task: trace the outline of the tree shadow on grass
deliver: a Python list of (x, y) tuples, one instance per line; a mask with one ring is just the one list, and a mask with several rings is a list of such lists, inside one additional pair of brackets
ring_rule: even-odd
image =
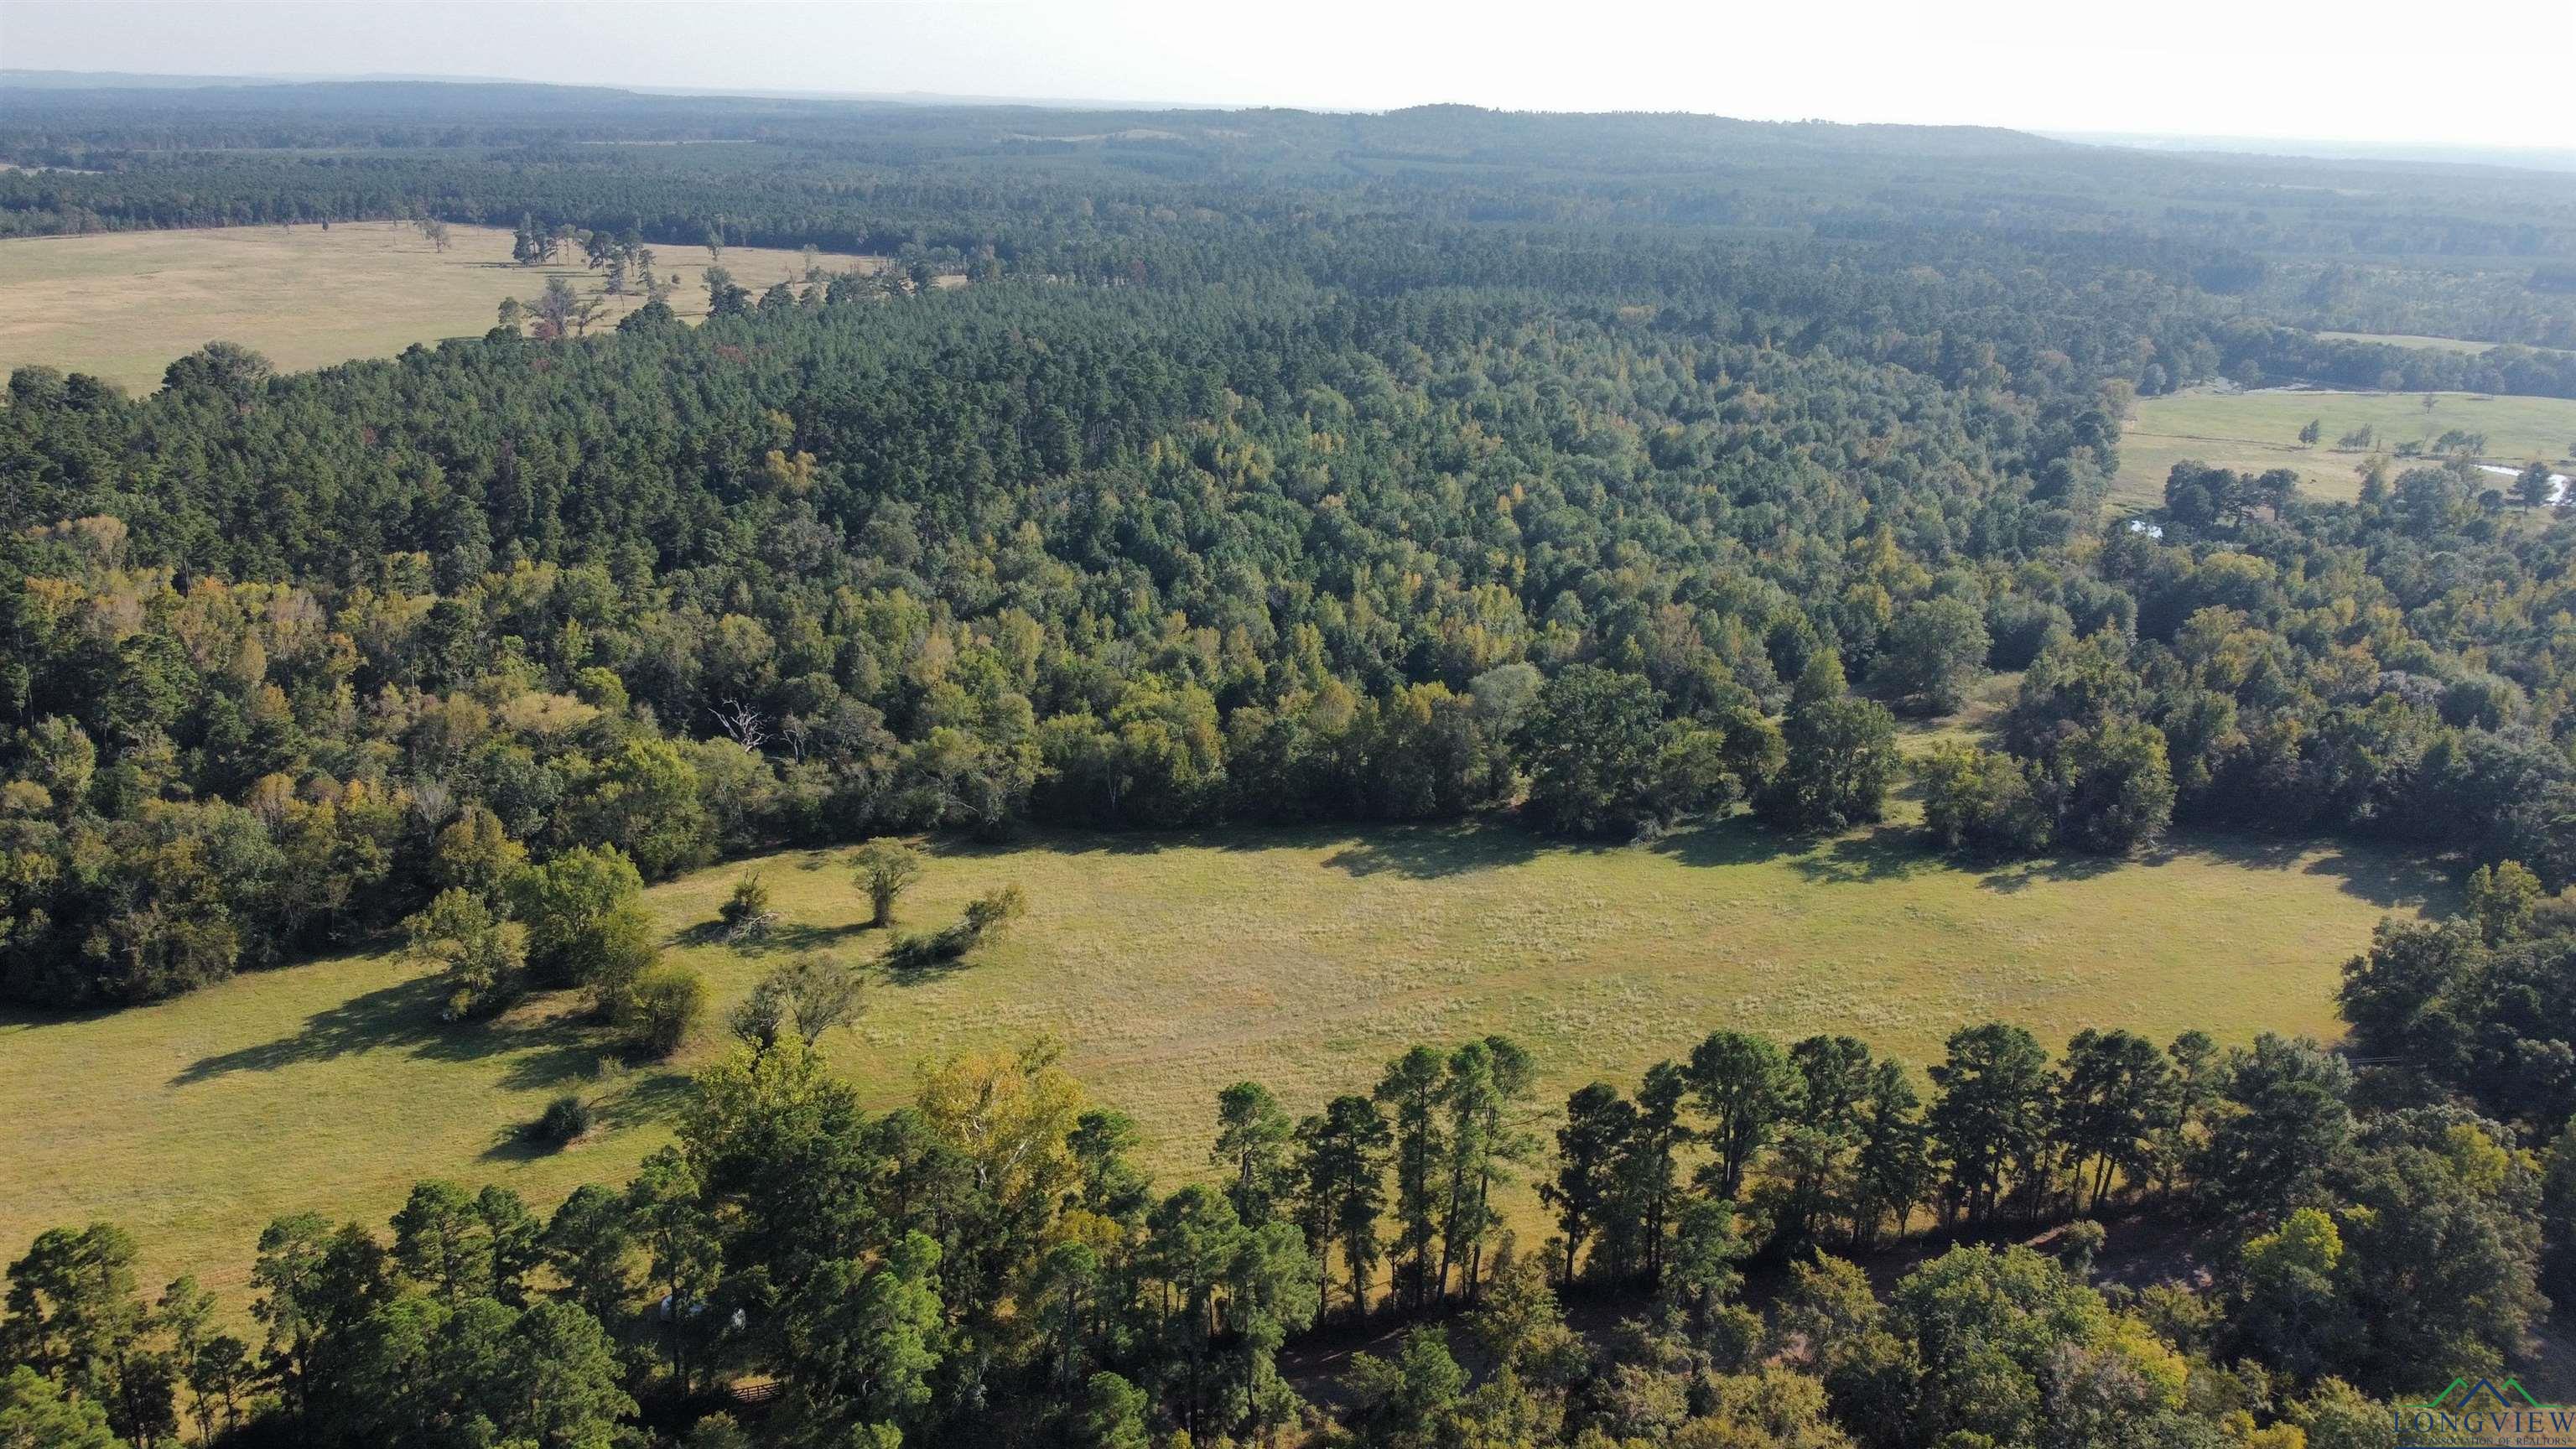
[(2459, 899), (2459, 859), (2315, 836), (2276, 836), (2195, 831), (2168, 836), (2156, 849), (2129, 856), (2065, 855), (1988, 866), (1979, 886), (2011, 894), (2039, 883), (2086, 880), (2128, 867), (2154, 868), (2199, 858), (2251, 871), (2292, 871), (2334, 879), (2344, 893), (2389, 910), (2446, 910)]
[(1393, 874), (1416, 880), (1438, 879), (1528, 863), (1544, 851), (1567, 852), (1592, 851), (1607, 848), (1593, 843), (1546, 841), (1522, 829), (1495, 825), (1463, 824), (1458, 825), (1385, 827), (1346, 842), (1321, 863), (1355, 877)]
[(1822, 884), (1859, 884), (1902, 879), (1930, 870), (1945, 868), (1945, 863), (1919, 830), (1904, 826), (1880, 825), (1861, 833), (1842, 836), (1819, 849), (1791, 860), (1790, 866), (1811, 882)]
[(1754, 864), (1777, 859), (1799, 848), (1796, 840), (1759, 823), (1751, 815), (1739, 814), (1666, 836), (1651, 843), (1650, 849), (1691, 867), (1719, 867)]
[(735, 949), (745, 956), (754, 958), (772, 955), (790, 955), (819, 951), (829, 951), (855, 938), (885, 934), (867, 922), (862, 921), (833, 926), (798, 923), (784, 924), (773, 929), (759, 940), (737, 943)]
[(367, 992), (310, 1015), (299, 1030), (274, 1040), (202, 1058), (170, 1079), (173, 1086), (190, 1086), (239, 1072), (261, 1072), (379, 1051), (396, 1051), (421, 1060), (464, 1062), (509, 1056), (500, 1085), (516, 1090), (553, 1085), (590, 1071), (604, 1049), (595, 1031), (567, 1014), (530, 1021), (453, 1022), (442, 1019), (444, 992), (436, 975), (424, 975)]
[[(584, 1140), (670, 1120), (688, 1100), (693, 1090), (688, 1074), (657, 1065), (598, 1095), (582, 1094), (592, 1107), (593, 1125)], [(509, 1125), (499, 1131), (479, 1159), (489, 1162), (526, 1162), (556, 1155), (577, 1144), (551, 1142), (537, 1135), (534, 1121)]]
[(2093, 879), (2141, 862), (2128, 857), (2085, 855), (2064, 855), (2015, 862), (1989, 869), (1978, 881), (1979, 888), (2008, 894), (2021, 892), (2036, 884), (2077, 882)]
[(753, 939), (727, 940), (727, 928), (720, 920), (699, 923), (672, 934), (667, 944), (685, 947), (727, 947), (747, 958), (828, 950), (853, 937), (864, 935), (876, 929), (865, 921), (830, 926), (801, 923), (782, 923)]

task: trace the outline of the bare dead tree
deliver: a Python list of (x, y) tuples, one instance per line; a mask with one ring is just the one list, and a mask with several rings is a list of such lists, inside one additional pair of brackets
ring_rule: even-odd
[(737, 700), (728, 700), (720, 707), (709, 707), (723, 733), (747, 753), (757, 755), (772, 736), (765, 717), (756, 709)]

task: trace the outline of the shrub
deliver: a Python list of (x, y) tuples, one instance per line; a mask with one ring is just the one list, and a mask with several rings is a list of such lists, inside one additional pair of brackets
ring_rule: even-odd
[(860, 1012), (864, 981), (861, 972), (839, 958), (820, 953), (806, 953), (771, 971), (733, 1011), (729, 1025), (736, 1036), (766, 1050), (791, 1026), (809, 1048), (829, 1029), (852, 1022)]
[(728, 943), (754, 942), (765, 938), (778, 924), (779, 917), (771, 906), (769, 892), (757, 873), (747, 873), (737, 881), (729, 898), (720, 909), (719, 918), (724, 928), (724, 937)]
[(552, 1099), (529, 1131), (534, 1140), (560, 1147), (575, 1141), (586, 1135), (595, 1124), (595, 1115), (590, 1104), (576, 1094), (567, 1093)]
[(692, 968), (673, 964), (652, 966), (639, 973), (624, 997), (617, 1019), (631, 1049), (639, 1055), (661, 1060), (674, 1053), (693, 1031), (704, 1012), (706, 991), (702, 978)]
[(969, 904), (962, 920), (927, 935), (906, 934), (898, 936), (885, 953), (885, 966), (892, 972), (915, 972), (958, 961), (1006, 923), (1025, 912), (1025, 895), (1015, 884), (981, 895)]

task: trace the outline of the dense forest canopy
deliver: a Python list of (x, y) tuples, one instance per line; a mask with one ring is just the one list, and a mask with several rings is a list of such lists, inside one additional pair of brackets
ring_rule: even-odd
[[(148, 398), (43, 366), (10, 377), (0, 438), (0, 994), (48, 1008), (134, 1004), (397, 930), (448, 974), (460, 1023), (543, 987), (579, 987), (640, 1053), (671, 1051), (699, 1007), (634, 906), (641, 885), (733, 854), (923, 832), (1513, 816), (1520, 828), (1624, 841), (1743, 808), (1783, 833), (1872, 823), (1910, 769), (1937, 849), (2120, 857), (2178, 823), (2400, 839), (2478, 867), (2466, 921), (2390, 929), (2350, 968), (2345, 1010), (2376, 1066), (2271, 1037), (2243, 1052), (2088, 1031), (2057, 1060), (2012, 1026), (1964, 1026), (1924, 1089), (1858, 1041), (1713, 1035), (1688, 1061), (1574, 1094), (1542, 1152), (1521, 1049), (1501, 1040), (1426, 1047), (1301, 1123), (1249, 1082), (1217, 1103), (1216, 1183), (1159, 1192), (1129, 1165), (1133, 1124), (1088, 1104), (1045, 1047), (938, 1067), (908, 1109), (868, 1114), (785, 1023), (835, 991), (827, 964), (769, 984), (669, 1150), (541, 1223), (509, 1193), (424, 1183), (390, 1228), (283, 1219), (258, 1244), (261, 1349), (222, 1334), (191, 1284), (146, 1310), (115, 1226), (51, 1233), (12, 1269), (0, 1427), (81, 1444), (240, 1432), (274, 1442), (607, 1445), (694, 1420), (693, 1446), (752, 1442), (704, 1409), (734, 1380), (778, 1384), (762, 1443), (1142, 1443), (1276, 1436), (1307, 1412), (1276, 1355), (1319, 1316), (1466, 1308), (1458, 1341), (1429, 1326), (1348, 1371), (1339, 1434), (1362, 1445), (2385, 1446), (2384, 1397), (2504, 1363), (2568, 1270), (2571, 926), (2542, 896), (2576, 879), (2576, 543), (2543, 460), (2499, 478), (2468, 435), (2363, 459), (2353, 502), (2301, 497), (2295, 475), (2177, 465), (2159, 510), (2110, 505), (2124, 415), (2137, 396), (2258, 380), (2575, 395), (2576, 200), (2562, 179), (2484, 168), (2131, 154), (1998, 132), (1473, 111), (1071, 113), (370, 83), (168, 91), (0, 90), (0, 233), (391, 219), (516, 225), (523, 259), (751, 244), (890, 253), (899, 266), (712, 293), (702, 327), (655, 301), (594, 336), (558, 318), (295, 376), (221, 341), (179, 359)], [(1878, 1294), (1847, 1262), (1928, 1217), (1969, 1235), (2110, 1206), (2188, 1216), (2228, 1254), (2214, 1285), (2102, 1290), (2080, 1231), (2064, 1259), (1962, 1246)], [(1900, 758), (1894, 716), (1952, 714), (1991, 671), (2020, 675), (1992, 738)], [(1557, 1289), (1647, 1290), (1652, 1315), (1592, 1343), (1562, 1324)], [(888, 959), (956, 961), (1020, 908), (1003, 890)], [(1556, 1237), (1507, 1248), (1490, 1191), (1536, 1178)], [(918, 862), (884, 839), (864, 856), (880, 922)], [(2492, 342), (2467, 354), (2318, 338), (2322, 328)], [(1792, 1277), (1767, 1318), (1740, 1301), (1745, 1260)], [(724, 919), (749, 930), (766, 911), (749, 881)]]

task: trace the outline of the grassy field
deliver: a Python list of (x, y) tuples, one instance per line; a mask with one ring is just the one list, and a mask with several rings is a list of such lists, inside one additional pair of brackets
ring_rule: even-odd
[[(2291, 467), (2312, 496), (2346, 500), (2356, 496), (2366, 452), (2335, 449), (2334, 439), (2365, 424), (2375, 428), (2383, 446), (2435, 438), (2453, 428), (2488, 434), (2487, 460), (2516, 465), (2537, 458), (2560, 463), (2576, 451), (2576, 400), (2460, 393), (2286, 392), (2227, 393), (2185, 392), (2144, 399), (2137, 404), (2122, 440), (2120, 469), (2112, 489), (2114, 502), (2158, 507), (2173, 463), (2187, 459), (2249, 472)], [(2298, 432), (2312, 418), (2322, 423), (2324, 441), (2313, 449), (2297, 443)]]
[[(30, 363), (94, 373), (142, 393), (157, 388), (167, 363), (213, 339), (237, 342), (264, 353), (283, 370), (303, 370), (363, 357), (392, 355), (410, 344), (488, 331), (503, 297), (536, 298), (550, 275), (564, 274), (586, 293), (599, 290), (603, 274), (577, 266), (526, 268), (511, 263), (512, 233), (503, 229), (454, 225), (443, 254), (408, 223), (345, 223), (340, 225), (142, 232), (0, 241), (0, 373)], [(741, 285), (757, 290), (801, 274), (803, 259), (794, 251), (728, 247), (721, 263)], [(704, 314), (703, 247), (656, 247), (656, 271), (682, 278), (670, 304), (686, 318)], [(608, 323), (641, 303), (641, 294), (606, 300)], [(828, 269), (873, 268), (874, 258), (825, 257)]]
[[(943, 847), (902, 912), (914, 924), (950, 920), (975, 893), (1016, 881), (1031, 907), (1010, 936), (953, 974), (874, 988), (864, 1020), (825, 1045), (878, 1105), (903, 1099), (915, 1064), (961, 1048), (1058, 1034), (1095, 1095), (1138, 1116), (1165, 1180), (1197, 1170), (1213, 1092), (1246, 1075), (1268, 1081), (1298, 1112), (1371, 1082), (1380, 1063), (1405, 1045), (1504, 1030), (1537, 1049), (1550, 1099), (1599, 1074), (1623, 1081), (1722, 1024), (1778, 1035), (1849, 1030), (1921, 1064), (1958, 1023), (1998, 1016), (2027, 1024), (2054, 1046), (2082, 1025), (2128, 1024), (2162, 1038), (2194, 1025), (2238, 1042), (2265, 1028), (2333, 1035), (2336, 972), (2383, 914), (2449, 904), (2439, 872), (2378, 851), (2185, 838), (2152, 859), (1960, 869), (1923, 853), (1904, 822), (1820, 844), (1792, 844), (1739, 819), (1642, 848), (1551, 846), (1512, 829), (1471, 827), (1037, 839), (1006, 849)], [(433, 983), (399, 957), (371, 953), (255, 974), (165, 1005), (71, 1020), (0, 1017), (0, 1152), (14, 1176), (0, 1203), (0, 1254), (14, 1255), (39, 1228), (106, 1216), (140, 1233), (151, 1282), (191, 1269), (241, 1307), (251, 1244), (272, 1216), (306, 1207), (380, 1222), (418, 1176), (506, 1182), (545, 1206), (582, 1181), (620, 1181), (668, 1129), (689, 1066), (723, 1049), (718, 1028), (665, 1069), (605, 1076), (591, 1029), (544, 1001), (488, 1026), (441, 1024)], [(785, 951), (876, 953), (841, 851), (774, 856), (760, 867), (789, 926), (757, 954), (699, 941), (741, 866), (718, 868), (656, 888), (648, 900), (679, 954), (708, 973), (721, 1011)], [(597, 1096), (606, 1130), (560, 1154), (532, 1151), (515, 1135), (554, 1092)]]
[[(2320, 331), (2314, 335), (2324, 340), (2387, 344), (2417, 349), (2464, 354), (2479, 354), (2501, 344), (2473, 340), (2402, 334), (2379, 334), (2333, 331)], [(2535, 351), (2553, 351), (2557, 349), (2534, 348)]]

